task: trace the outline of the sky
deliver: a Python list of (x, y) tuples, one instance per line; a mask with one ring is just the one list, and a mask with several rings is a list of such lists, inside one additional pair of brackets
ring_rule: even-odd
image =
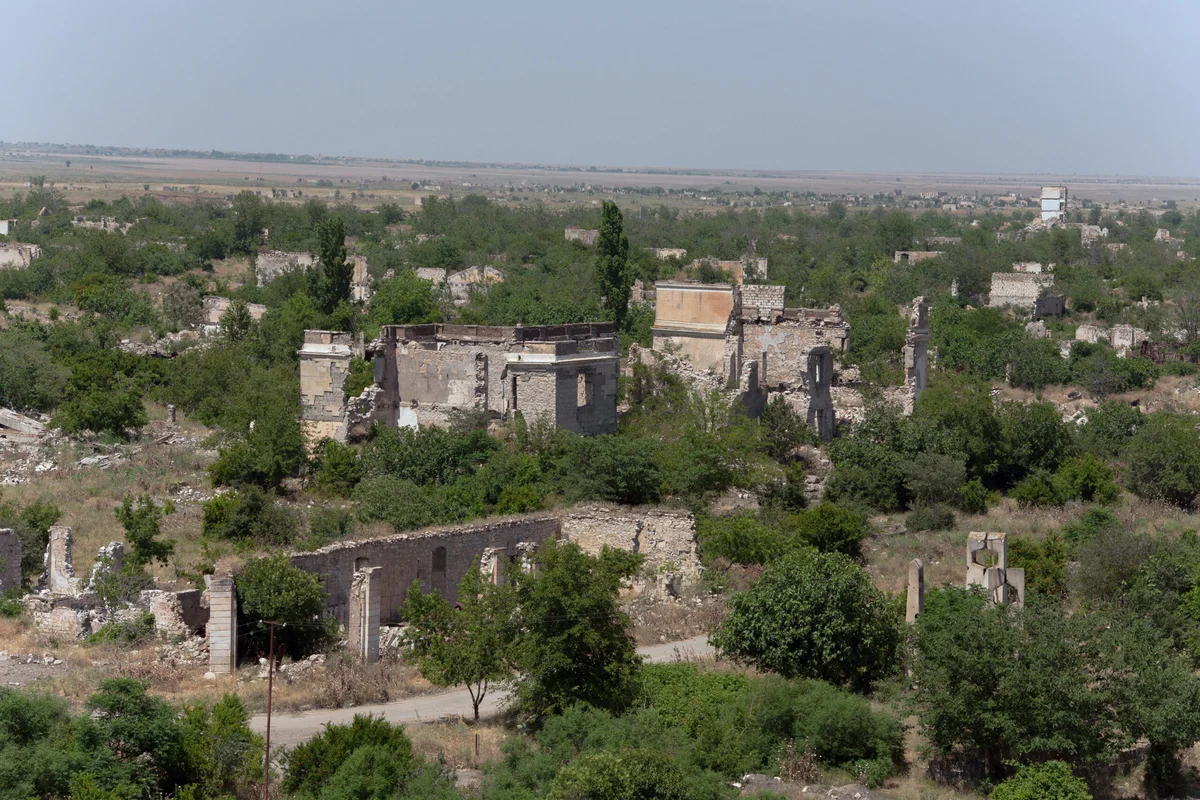
[(31, 2), (6, 0), (3, 16), (6, 64), (0, 140), (489, 162), (745, 169), (1037, 173), (1200, 176), (1200, 3), (1193, 0), (823, 0), (720, 0), (488, 1), (146, 0)]

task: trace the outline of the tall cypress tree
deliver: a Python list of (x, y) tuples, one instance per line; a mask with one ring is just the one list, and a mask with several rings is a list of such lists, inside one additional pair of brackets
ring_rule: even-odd
[(350, 299), (353, 267), (347, 260), (347, 251), (345, 245), (345, 228), (341, 217), (333, 216), (319, 224), (317, 230), (317, 255), (320, 261), (319, 267), (313, 271), (312, 293), (318, 305), (325, 314), (332, 313), (339, 303)]
[(615, 202), (604, 201), (597, 243), (596, 270), (597, 282), (603, 302), (612, 312), (617, 329), (623, 329), (628, 310), (633, 280), (628, 264), (629, 244), (623, 230), (623, 216)]

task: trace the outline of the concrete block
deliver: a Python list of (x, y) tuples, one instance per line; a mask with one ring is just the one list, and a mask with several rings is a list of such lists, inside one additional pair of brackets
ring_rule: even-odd
[(210, 671), (216, 674), (232, 674), (236, 671), (237, 659), (237, 604), (234, 579), (230, 574), (212, 578), (210, 586), (210, 617), (207, 628), (209, 651)]

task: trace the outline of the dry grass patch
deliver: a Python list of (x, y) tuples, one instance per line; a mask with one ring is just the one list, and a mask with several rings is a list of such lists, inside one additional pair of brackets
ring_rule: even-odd
[(490, 723), (468, 724), (462, 720), (451, 720), (406, 725), (406, 731), (413, 744), (414, 751), (430, 760), (444, 760), (446, 764), (457, 769), (477, 769), (484, 764), (501, 758), (501, 746), (507, 735), (503, 725)]

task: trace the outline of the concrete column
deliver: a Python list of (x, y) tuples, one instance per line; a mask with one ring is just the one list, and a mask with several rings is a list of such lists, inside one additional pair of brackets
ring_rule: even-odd
[(209, 670), (215, 674), (232, 674), (236, 671), (237, 657), (237, 608), (234, 579), (231, 575), (213, 576), (210, 587), (210, 616), (207, 627), (207, 634), (209, 649)]
[(1006, 578), (1008, 597), (1008, 602), (1018, 608), (1023, 608), (1025, 603), (1025, 568), (1008, 568), (1006, 571)]
[(906, 612), (906, 622), (912, 624), (923, 611), (924, 591), (925, 591), (923, 563), (920, 559), (913, 559), (910, 563), (908, 571), (907, 601)]
[(356, 572), (352, 585), (349, 618), (348, 642), (355, 657), (364, 662), (371, 663), (378, 661), (380, 656), (380, 628), (382, 581), (382, 567), (369, 567)]

